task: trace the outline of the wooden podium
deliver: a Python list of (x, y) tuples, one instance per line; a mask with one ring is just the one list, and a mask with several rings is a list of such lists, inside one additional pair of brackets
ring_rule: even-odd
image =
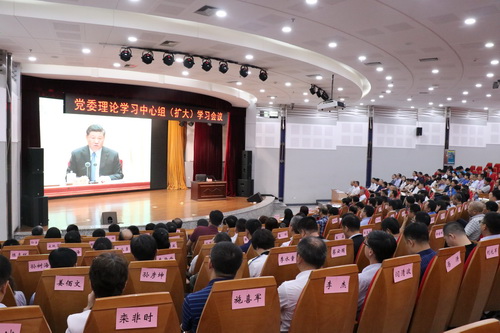
[(227, 183), (224, 181), (205, 182), (201, 182), (193, 181), (191, 184), (191, 200), (215, 200), (226, 199), (226, 191)]

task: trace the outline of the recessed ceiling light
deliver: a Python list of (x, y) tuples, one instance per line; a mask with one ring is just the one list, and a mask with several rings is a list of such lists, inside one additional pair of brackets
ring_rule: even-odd
[(372, 99), (369, 101), (374, 102), (375, 102), (375, 99)]
[(487, 42), (485, 45), (486, 48), (490, 48), (494, 47), (494, 43), (492, 42)]
[(383, 71), (383, 67), (378, 67), (377, 66), (376, 71), (381, 72)]
[(240, 86), (243, 84), (241, 83), (243, 82), (239, 81), (235, 83), (237, 84), (236, 85)]
[(451, 101), (453, 99), (451, 97), (447, 97), (447, 101)]
[(189, 72), (187, 71), (182, 71), (182, 75), (187, 76), (189, 75)]
[(393, 91), (389, 90), (384, 91), (388, 94), (389, 94)]
[(488, 110), (488, 107), (485, 107), (482, 109), (487, 110)]
[(482, 84), (481, 83), (477, 83), (475, 86), (475, 87), (480, 88), (482, 87)]
[(116, 62), (112, 65), (117, 68), (122, 66), (121, 65), (121, 64)]
[(335, 42), (331, 42), (327, 45), (331, 48), (336, 48), (337, 47), (337, 43)]
[(491, 94), (486, 94), (486, 97), (489, 98), (491, 97)]
[(291, 82), (287, 82), (286, 81), (285, 86), (290, 87), (292, 85)]
[(306, 96), (309, 94), (307, 92), (303, 92), (303, 95)]
[(82, 51), (82, 53), (87, 54), (91, 53), (91, 50), (87, 48), (83, 48)]
[(428, 105), (432, 106), (433, 104), (433, 102), (429, 102)]
[(270, 96), (270, 97), (273, 101), (276, 97), (277, 96)]
[(227, 16), (227, 12), (224, 10), (220, 9), (216, 11), (216, 16), (222, 18)]
[(137, 38), (133, 36), (129, 36), (128, 39), (129, 42), (136, 42), (138, 39)]
[(179, 63), (183, 63), (183, 58), (181, 57), (176, 57), (175, 60), (175, 62)]
[(28, 59), (28, 60), (33, 62), (37, 60), (38, 59), (34, 56), (30, 56)]
[(289, 26), (286, 26), (282, 27), (282, 32), (286, 33), (290, 33), (292, 30), (293, 29)]
[(273, 101), (269, 101), (269, 104), (272, 105), (275, 103)]
[(489, 78), (493, 77), (494, 75), (494, 73), (487, 73), (486, 77), (487, 76)]
[(365, 104), (363, 103), (359, 103), (360, 106), (363, 106)]
[(495, 59), (490, 62), (492, 66), (493, 65), (498, 65), (499, 64), (499, 60)]
[(468, 95), (468, 91), (463, 91), (462, 95), (463, 94), (464, 95)]
[(304, 102), (307, 103), (309, 102), (309, 99), (304, 99)]
[(416, 107), (412, 106), (409, 108), (413, 109)]
[(339, 91), (343, 91), (343, 88), (342, 87), (338, 87), (337, 90)]
[(248, 70), (247, 74), (250, 75), (252, 74), (252, 71), (250, 70)]
[(390, 88), (394, 87), (394, 85), (395, 84), (391, 83), (389, 84), (388, 85), (389, 89)]
[(244, 57), (248, 60), (252, 60), (254, 57), (253, 55), (249, 54), (248, 54)]
[(306, 0), (306, 3), (310, 5), (313, 5), (317, 3), (317, 0)]
[(318, 75), (314, 78), (316, 78), (316, 80), (321, 80), (324, 78), (320, 75)]
[(434, 89), (434, 87), (429, 87), (428, 89), (429, 91), (433, 91)]
[(464, 104), (468, 101), (464, 99), (463, 101), (462, 99), (462, 103), (464, 103)]
[(442, 107), (443, 107), (443, 104), (440, 104), (437, 106)]
[(432, 69), (432, 73), (435, 74), (439, 73), (439, 69)]
[(340, 98), (339, 100), (343, 102), (344, 100), (345, 102), (345, 98)]
[(362, 62), (366, 60), (366, 56), (360, 56), (359, 55), (358, 60)]
[(476, 19), (474, 18), (468, 18), (463, 22), (467, 25), (472, 25), (476, 23)]
[(412, 98), (407, 98), (407, 101), (412, 101)]
[(265, 89), (260, 89), (260, 92), (263, 93), (265, 92)]
[(386, 76), (386, 78), (385, 79), (389, 81), (392, 80), (392, 76)]
[(384, 95), (379, 95), (378, 97), (382, 99), (383, 97), (384, 99)]

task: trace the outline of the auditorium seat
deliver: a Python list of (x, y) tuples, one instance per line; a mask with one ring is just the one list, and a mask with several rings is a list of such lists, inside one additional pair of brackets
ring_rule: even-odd
[(115, 250), (111, 249), (113, 250), (94, 250), (86, 251), (83, 255), (81, 266), (90, 266), (92, 262), (93, 259), (103, 253), (109, 253), (122, 254), (122, 250)]
[(405, 218), (407, 217), (407, 210), (405, 209), (400, 209), (398, 212), (397, 217), (396, 217), (400, 226), (402, 226), (403, 223)]
[(340, 217), (337, 215), (333, 216), (331, 216), (329, 217), (322, 236), (325, 238), (328, 236), (329, 231), (335, 229), (339, 229), (340, 227)]
[[(208, 298), (200, 319), (197, 331), (201, 333), (222, 332), (255, 333), (280, 333), (280, 306), (276, 282), (273, 277), (259, 277), (255, 278), (221, 281), (214, 283), (210, 294)], [(247, 294), (250, 301), (250, 303), (246, 303)]]
[[(5, 306), (10, 307), (16, 307), (17, 305), (13, 290), (10, 285), (11, 284), (8, 284), (2, 302)], [(1, 330), (0, 330), (1, 333), (3, 333)]]
[(41, 254), (48, 254), (53, 251), (53, 250), (58, 248), (61, 243), (64, 243), (64, 238), (43, 238), (41, 239), (40, 239), (37, 246), (38, 246), (39, 252)]
[(210, 243), (212, 244), (203, 244), (198, 255), (198, 259), (196, 261), (194, 268), (193, 274), (194, 274), (198, 273), (205, 257), (210, 255), (211, 249), (214, 247), (215, 243)]
[(459, 247), (443, 248), (439, 249), (436, 255), (429, 264), (421, 282), (415, 308), (408, 333), (418, 333), (422, 332), (431, 333), (440, 333), (447, 328), (455, 303), (463, 274), (465, 251), (465, 247), (461, 246)]
[(444, 234), (443, 232), (444, 224), (440, 224), (442, 225), (432, 225), (429, 234), (429, 244), (431, 248), (435, 251), (437, 251), (445, 246)]
[(495, 277), (491, 291), (486, 306), (484, 310), (487, 311), (500, 311), (500, 262), (496, 272)]
[(352, 332), (355, 324), (358, 295), (358, 271), (356, 265), (351, 264), (342, 266), (313, 270), (310, 275), (308, 281), (301, 294), (296, 307), (288, 333), (344, 332)]
[(500, 322), (496, 319), (486, 319), (469, 324), (453, 329), (443, 332), (446, 333), (500, 333)]
[(371, 224), (365, 225), (360, 227), (360, 233), (365, 237), (372, 231), (377, 230), (381, 230), (381, 223), (373, 223), (375, 224)]
[(299, 272), (299, 270), (296, 264), (297, 248), (296, 246), (290, 246), (286, 247), (276, 247), (271, 249), (268, 255), (268, 257), (262, 269), (261, 276), (274, 276), (276, 280), (276, 284), (279, 286), (282, 282), (294, 279)]
[(142, 234), (147, 234), (151, 235), (154, 231), (155, 230), (140, 230), (139, 233)]
[[(53, 333), (64, 333), (67, 327), (66, 318), (71, 314), (81, 312), (87, 305), (89, 294), (92, 290), (89, 279), (89, 267), (57, 268), (43, 271), (38, 285), (36, 289), (36, 294), (34, 304), (40, 306)], [(74, 289), (72, 290), (55, 290), (56, 288), (67, 289)]]
[(10, 262), (12, 266), (12, 276), (15, 281), (19, 280), (19, 275), (16, 268), (13, 264), (19, 257), (29, 255), (39, 254), (39, 248), (35, 245), (16, 245), (12, 246), (6, 246), (1, 249), (1, 255), (7, 258)]
[[(206, 287), (210, 281), (210, 273), (208, 265), (210, 259), (209, 256), (205, 257), (201, 267), (194, 286), (193, 291), (194, 292), (198, 291)], [(249, 276), (249, 272), (248, 261), (247, 257), (245, 253), (243, 253), (242, 263), (235, 276), (235, 279), (248, 278)]]
[(456, 207), (451, 207), (448, 209), (448, 213), (447, 222), (452, 222), (457, 220), (457, 207), (455, 206)]
[(112, 243), (113, 249), (117, 249), (121, 251), (125, 258), (130, 262), (135, 260), (135, 258), (131, 252), (131, 248), (130, 245), (131, 241), (129, 240), (124, 240), (122, 241), (113, 241)]
[(184, 253), (182, 249), (173, 249), (169, 248), (171, 249), (160, 249), (157, 251), (156, 260), (168, 260), (165, 258), (171, 258), (173, 259), (177, 262), (182, 279), (184, 282), (186, 278), (187, 258), (185, 253)]
[(360, 272), (366, 267), (370, 264), (369, 259), (366, 257), (365, 252), (365, 245), (363, 242), (359, 248), (358, 253), (356, 254), (354, 263), (358, 266), (358, 271)]
[(419, 284), (420, 274), (420, 262), (421, 260), (419, 255), (410, 255), (408, 256), (393, 258), (384, 260), (381, 267), (374, 277), (368, 290), (360, 315), (357, 333), (369, 333), (406, 332), (410, 321), (416, 298)]
[(435, 224), (437, 225), (441, 225), (446, 223), (447, 221), (448, 212), (447, 210), (443, 210), (436, 213), (436, 217)]
[[(151, 293), (100, 298), (96, 300), (85, 326), (84, 333), (107, 333), (130, 332), (173, 333), (178, 333), (180, 325), (174, 304), (170, 293), (166, 292)], [(117, 326), (120, 325), (122, 320), (126, 324), (124, 329)], [(128, 320), (127, 324), (124, 320)]]
[[(471, 323), (479, 320), (488, 300), (497, 270), (499, 261), (498, 250), (500, 239), (490, 239), (492, 240), (480, 241), (470, 254), (465, 265), (465, 271), (453, 313), (450, 323), (450, 327), (456, 327)], [(491, 254), (492, 249), (496, 249), (496, 256)]]
[(394, 255), (394, 257), (401, 257), (410, 254), (407, 247), (406, 240), (403, 233), (400, 233), (400, 235), (398, 239), (397, 240), (397, 246)]
[(289, 228), (287, 227), (283, 228), (276, 228), (272, 230), (272, 233), (275, 239), (275, 246), (278, 247), (285, 242), (289, 241), (290, 237), (289, 232)]
[(85, 252), (86, 252), (93, 249), (92, 248), (88, 243), (63, 243), (58, 247), (65, 248), (69, 248), (74, 250), (77, 254), (77, 265), (80, 266), (83, 260), (83, 256)]
[(118, 241), (119, 239), (120, 232), (106, 232), (105, 238), (106, 237), (112, 241), (112, 242), (114, 241)]
[(247, 257), (248, 261), (249, 260), (257, 256), (258, 255), (256, 251), (252, 245), (250, 245), (246, 253)]
[(292, 237), (292, 239), (290, 245), (298, 245), (299, 241), (300, 243), (301, 238), (302, 238), (300, 234), (294, 234)]
[(385, 217), (386, 218), (391, 217), (396, 218), (397, 214), (398, 213), (394, 210), (390, 210), (392, 211), (389, 211)]
[(43, 270), (51, 268), (48, 259), (49, 254), (35, 254), (37, 255), (20, 256), (17, 260), (12, 262), (13, 266), (18, 274), (15, 280), (17, 289), (23, 291), (28, 302), (31, 296), (35, 291), (38, 284), (39, 279), (42, 274)]
[(181, 277), (179, 269), (175, 260), (149, 260), (147, 261), (133, 261), (129, 263), (128, 271), (129, 273), (128, 280), (123, 292), (124, 295), (133, 294), (153, 293), (158, 292), (170, 292), (175, 307), (180, 321), (182, 312), (182, 305), (184, 298), (184, 282)]
[(199, 236), (197, 241), (193, 248), (193, 257), (197, 255), (201, 249), (202, 245), (207, 244), (213, 243), (213, 239), (215, 235), (201, 235), (203, 236)]
[(235, 245), (240, 246), (241, 246), (247, 242), (248, 240), (246, 234), (246, 232), (238, 232), (237, 239), (236, 237)]
[(325, 263), (323, 267), (331, 267), (350, 264), (354, 264), (354, 250), (353, 241), (350, 239), (345, 239), (341, 240), (337, 240), (327, 241), (325, 243), (327, 247), (327, 254)]
[(25, 237), (20, 241), (21, 246), (22, 245), (38, 245), (39, 240), (45, 237), (43, 236), (45, 235), (30, 235)]
[[(39, 306), (22, 306), (24, 307), (4, 308), (0, 308), (0, 324), (21, 324), (21, 333), (51, 333), (50, 329)], [(10, 333), (9, 331), (5, 331), (6, 333)]]
[(334, 240), (345, 239), (345, 235), (342, 229), (338, 228), (340, 229), (330, 229), (327, 235), (326, 239), (329, 240)]
[[(369, 225), (374, 224), (380, 224), (382, 222), (383, 218), (383, 211), (382, 209), (382, 213), (377, 213), (373, 214), (368, 223)], [(380, 205), (379, 207), (381, 207)]]

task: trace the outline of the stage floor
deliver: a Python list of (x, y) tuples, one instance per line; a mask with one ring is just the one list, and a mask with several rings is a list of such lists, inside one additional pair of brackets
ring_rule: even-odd
[[(101, 227), (101, 213), (112, 211), (117, 213), (118, 221), (124, 225), (144, 225), (150, 222), (169, 221), (179, 216), (183, 220), (199, 216), (207, 216), (211, 210), (217, 209), (226, 212), (243, 209), (254, 205), (246, 201), (247, 197), (228, 197), (224, 200), (204, 201), (191, 200), (191, 190), (165, 190), (143, 191), (124, 193), (117, 193), (82, 197), (50, 199), (48, 203), (49, 207), (49, 227), (56, 227), (66, 230), (66, 226), (73, 223), (83, 228), (94, 228)], [(23, 231), (30, 231), (30, 227), (23, 227)]]

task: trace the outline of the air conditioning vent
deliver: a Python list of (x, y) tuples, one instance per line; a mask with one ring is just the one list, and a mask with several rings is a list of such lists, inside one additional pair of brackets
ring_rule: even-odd
[(218, 9), (218, 8), (211, 6), (206, 5), (193, 12), (196, 14), (202, 15), (205, 16), (211, 16), (215, 14)]
[(367, 66), (378, 66), (383, 64), (380, 62), (369, 62), (367, 63), (363, 63)]
[(433, 57), (429, 58), (422, 58), (418, 60), (421, 62), (431, 62), (440, 60), (436, 57)]
[(179, 42), (175, 41), (171, 41), (167, 40), (163, 42), (159, 45), (161, 46), (168, 47), (173, 47), (177, 46)]

